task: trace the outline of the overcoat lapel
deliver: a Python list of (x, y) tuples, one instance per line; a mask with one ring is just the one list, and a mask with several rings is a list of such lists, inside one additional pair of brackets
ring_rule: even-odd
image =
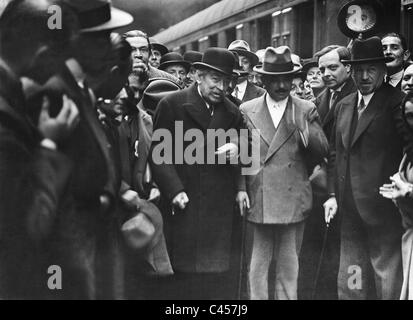
[(182, 105), (190, 118), (191, 118), (205, 131), (208, 127), (211, 121), (211, 116), (207, 108), (205, 101), (202, 99), (197, 90), (197, 86), (192, 86), (190, 90), (188, 91), (188, 95), (186, 100), (187, 102)]
[(369, 104), (362, 114), (361, 115), (358, 121), (358, 124), (354, 135), (352, 141), (351, 146), (355, 145), (354, 144), (357, 140), (368, 127), (375, 117), (380, 109), (380, 105), (381, 106), (383, 101), (381, 100), (383, 99), (382, 95), (380, 91), (377, 91), (373, 96)]
[(275, 134), (275, 128), (270, 114), (266, 102), (265, 95), (261, 96), (256, 105), (254, 111), (250, 115), (250, 119), (252, 123), (255, 128), (259, 128), (261, 137), (269, 147), (272, 141)]
[(347, 103), (343, 104), (341, 107), (341, 114), (339, 118), (340, 119), (340, 123), (338, 125), (339, 132), (341, 132), (342, 140), (342, 142), (345, 148), (348, 149), (350, 143), (351, 127), (351, 123), (353, 118), (354, 108), (357, 102), (357, 94), (354, 94), (352, 99)]

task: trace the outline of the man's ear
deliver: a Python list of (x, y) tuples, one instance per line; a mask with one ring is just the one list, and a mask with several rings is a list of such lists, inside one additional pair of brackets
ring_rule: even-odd
[(410, 50), (405, 50), (403, 58), (404, 62), (408, 61), (411, 55), (411, 54)]
[(347, 73), (351, 74), (351, 69), (352, 69), (350, 64), (346, 64), (345, 66)]

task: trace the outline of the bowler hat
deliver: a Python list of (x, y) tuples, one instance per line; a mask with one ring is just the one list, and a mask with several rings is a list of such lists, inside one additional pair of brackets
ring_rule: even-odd
[(287, 46), (281, 46), (276, 48), (271, 47), (267, 47), (264, 54), (263, 62), (262, 66), (258, 66), (254, 67), (254, 71), (262, 74), (273, 75), (281, 75), (292, 74), (296, 73), (302, 69), (301, 65), (298, 58), (298, 62), (294, 63), (292, 59), (292, 54), (290, 48)]
[(362, 39), (355, 39), (351, 49), (351, 60), (342, 60), (342, 63), (355, 64), (365, 63), (372, 62), (379, 62), (381, 61), (386, 63), (391, 61), (394, 59), (389, 57), (385, 57), (383, 52), (381, 40), (379, 37), (375, 36), (364, 40)]
[(203, 55), (202, 61), (193, 63), (193, 66), (197, 68), (208, 68), (219, 72), (229, 76), (233, 75), (233, 70), (235, 63), (235, 59), (233, 54), (229, 50), (222, 48), (215, 47), (211, 47), (206, 49)]
[(157, 50), (160, 52), (161, 56), (162, 56), (168, 53), (169, 51), (167, 47), (160, 43), (154, 38), (149, 38), (149, 41), (152, 49)]
[(311, 68), (316, 67), (318, 68), (318, 60), (315, 58), (310, 58), (303, 61), (307, 61), (303, 64), (302, 72), (307, 75), (308, 72)]
[(259, 63), (259, 59), (257, 55), (255, 53), (251, 52), (249, 44), (246, 41), (242, 40), (235, 40), (229, 45), (228, 50), (236, 52), (241, 56), (246, 56), (250, 61), (253, 67)]
[(196, 51), (188, 50), (190, 51), (186, 51), (183, 56), (183, 59), (188, 62), (192, 65), (195, 62), (201, 62), (202, 60), (202, 56), (203, 56), (201, 52), (197, 51)]
[(179, 53), (175, 52), (169, 52), (171, 53), (167, 53), (161, 57), (159, 69), (161, 70), (165, 70), (168, 66), (173, 65), (180, 65), (184, 67), (187, 73), (189, 71), (190, 67), (190, 63), (184, 60), (183, 56)]
[(180, 88), (177, 84), (170, 80), (163, 78), (152, 78), (143, 93), (142, 102), (143, 108), (149, 113), (147, 114), (153, 115), (160, 100), (166, 96), (172, 93), (180, 90)]
[(126, 26), (133, 22), (133, 17), (128, 13), (111, 6), (110, 2), (102, 0), (72, 0), (67, 2), (74, 10), (78, 16), (80, 27), (80, 32), (84, 33), (86, 32), (107, 31)]

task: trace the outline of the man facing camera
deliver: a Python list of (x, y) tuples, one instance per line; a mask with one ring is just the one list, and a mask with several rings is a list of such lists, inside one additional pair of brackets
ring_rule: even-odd
[[(240, 110), (244, 114), (248, 129), (252, 130), (256, 129), (260, 130), (260, 170), (253, 175), (242, 177), (237, 201), (248, 209), (247, 219), (253, 227), (252, 250), (249, 273), (250, 299), (266, 300), (272, 297), (277, 300), (297, 299), (297, 282), (299, 267), (298, 263), (304, 228), (304, 223), (312, 207), (312, 195), (307, 166), (307, 160), (312, 159), (315, 163), (321, 162), (328, 152), (328, 143), (321, 127), (315, 104), (290, 95), (292, 81), (300, 67), (294, 66), (289, 46), (283, 46), (276, 48), (270, 47), (266, 49), (262, 66), (253, 69), (260, 73), (267, 92), (264, 96), (252, 100), (241, 105)], [(275, 261), (275, 275), (270, 275), (271, 261)], [(273, 279), (274, 283), (269, 286), (269, 279)], [(274, 292), (269, 293), (269, 287), (273, 288)]]

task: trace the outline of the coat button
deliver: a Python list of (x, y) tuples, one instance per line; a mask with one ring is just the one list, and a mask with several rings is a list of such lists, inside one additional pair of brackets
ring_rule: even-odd
[(288, 191), (292, 191), (292, 187), (290, 187), (292, 186), (288, 187)]
[(288, 168), (291, 168), (292, 166), (292, 164), (290, 163), (288, 163)]
[(111, 203), (109, 196), (105, 194), (102, 194), (100, 197), (100, 205), (102, 210), (104, 211), (108, 210), (110, 206), (110, 201)]

